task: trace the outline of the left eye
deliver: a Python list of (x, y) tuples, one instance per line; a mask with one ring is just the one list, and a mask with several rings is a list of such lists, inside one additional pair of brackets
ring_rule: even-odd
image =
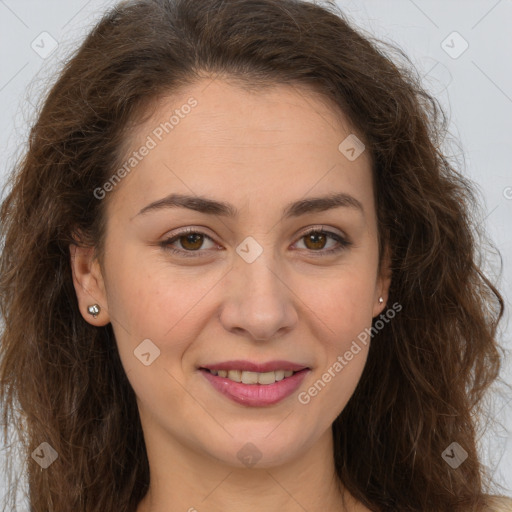
[[(337, 243), (332, 248), (321, 251), (324, 253), (331, 253), (336, 252), (349, 245), (348, 241), (336, 233), (315, 229), (303, 234), (299, 240), (304, 239), (306, 248), (318, 253), (317, 249), (323, 250), (326, 242), (329, 238)], [(307, 244), (311, 244), (309, 248)]]
[[(200, 249), (206, 239), (214, 244), (212, 238), (202, 232), (191, 229), (188, 229), (165, 240), (160, 243), (163, 248), (170, 251), (175, 254), (182, 255), (188, 257), (193, 257), (202, 255), (202, 251), (207, 249)], [(317, 228), (310, 230), (302, 235), (299, 240), (305, 239), (306, 250), (313, 252), (320, 253), (320, 255), (330, 254), (338, 252), (353, 244), (339, 234)], [(328, 239), (334, 240), (334, 246), (328, 249), (324, 249)], [(175, 243), (180, 243), (183, 249), (174, 248)]]

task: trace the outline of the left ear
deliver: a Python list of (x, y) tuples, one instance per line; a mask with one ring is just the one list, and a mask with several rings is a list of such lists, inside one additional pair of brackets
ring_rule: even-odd
[[(389, 245), (385, 244), (384, 252), (375, 289), (373, 313), (372, 316), (375, 317), (381, 313), (386, 308), (389, 295), (389, 290), (391, 282), (391, 257)], [(382, 303), (378, 302), (380, 297), (382, 297), (383, 301)]]

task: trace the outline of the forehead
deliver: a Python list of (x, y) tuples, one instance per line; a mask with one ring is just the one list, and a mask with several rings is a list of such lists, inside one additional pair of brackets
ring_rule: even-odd
[(170, 96), (160, 98), (151, 105), (151, 115), (133, 129), (129, 138), (127, 156), (152, 141), (151, 148), (122, 183), (131, 182), (128, 192), (144, 195), (148, 199), (174, 191), (210, 195), (215, 191), (223, 190), (224, 198), (265, 195), (275, 201), (286, 200), (287, 190), (294, 199), (306, 195), (309, 190), (315, 195), (332, 192), (334, 188), (350, 193), (360, 188), (361, 201), (372, 200), (371, 167), (369, 152), (365, 151), (353, 162), (339, 149), (344, 140), (355, 135), (349, 122), (337, 108), (321, 95), (307, 88), (281, 84), (249, 90), (227, 81), (204, 79)]
[(195, 147), (204, 144), (221, 148), (226, 146), (264, 150), (276, 147), (284, 143), (299, 145), (305, 143), (309, 146), (337, 147), (341, 136), (348, 135), (354, 131), (346, 117), (333, 102), (313, 89), (302, 84), (274, 84), (263, 87), (243, 87), (238, 83), (226, 80), (204, 78), (172, 95), (160, 97), (152, 102), (150, 109), (152, 115), (131, 133), (130, 143), (142, 142), (147, 134), (154, 133), (158, 143), (171, 134), (175, 146)]

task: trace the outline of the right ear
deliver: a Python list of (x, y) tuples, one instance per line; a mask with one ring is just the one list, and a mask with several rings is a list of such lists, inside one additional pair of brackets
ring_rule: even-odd
[[(99, 262), (95, 255), (95, 247), (86, 247), (74, 244), (70, 244), (70, 260), (74, 286), (77, 297), (80, 310), (83, 317), (90, 324), (96, 326), (103, 326), (108, 324), (110, 320), (103, 276)], [(96, 304), (101, 308), (96, 318), (89, 312), (88, 307)]]

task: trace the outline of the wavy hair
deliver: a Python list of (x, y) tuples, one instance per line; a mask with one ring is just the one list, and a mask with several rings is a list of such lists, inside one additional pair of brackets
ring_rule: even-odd
[[(221, 76), (253, 90), (272, 84), (306, 85), (318, 92), (361, 133), (372, 160), (381, 255), (385, 243), (391, 248), (392, 281), (388, 301), (402, 305), (402, 312), (374, 336), (362, 376), (351, 399), (332, 425), (336, 476), (353, 495), (374, 512), (477, 512), (485, 509), (488, 475), (477, 454), (478, 422), (485, 391), (499, 375), (501, 360), (496, 333), (504, 308), (502, 296), (482, 270), (480, 242), (484, 239), (476, 219), (478, 199), (474, 186), (439, 148), (445, 139), (446, 117), (437, 100), (427, 93), (416, 70), (402, 50), (357, 31), (337, 7), (298, 0), (126, 0), (107, 12), (68, 60), (45, 98), (29, 136), (28, 147), (13, 169), (1, 210), (0, 309), (4, 322), (1, 338), (0, 385), (4, 437), (8, 438), (8, 425), (14, 426), (20, 440), (9, 448), (19, 448), (28, 478), (30, 512), (134, 512), (149, 486), (149, 467), (135, 396), (123, 370), (111, 325), (95, 328), (81, 317), (72, 280), (69, 247), (81, 232), (81, 244), (95, 246), (101, 256), (107, 200), (99, 201), (93, 191), (104, 184), (123, 160), (127, 135), (158, 97), (176, 92), (206, 76)], [(467, 451), (468, 459), (455, 471), (440, 455), (454, 441)], [(51, 466), (43, 471), (31, 455), (45, 441), (59, 454)]]

